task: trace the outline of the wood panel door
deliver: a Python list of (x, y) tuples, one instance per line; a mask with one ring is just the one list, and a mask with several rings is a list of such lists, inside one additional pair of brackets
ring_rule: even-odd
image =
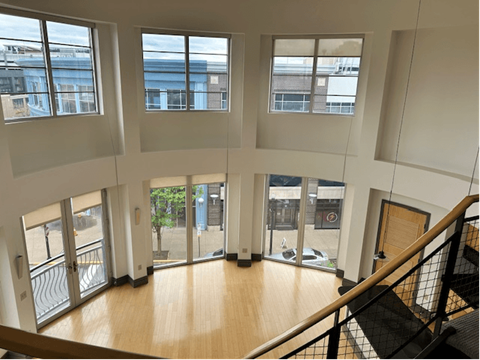
[[(427, 231), (430, 214), (404, 205), (383, 200), (380, 221), (379, 231), (377, 237), (377, 252), (383, 249), (387, 258), (383, 260), (376, 260), (374, 264), (374, 273), (382, 267), (392, 260), (413, 243), (422, 235)], [(423, 254), (418, 253), (398, 269), (386, 278), (381, 284), (390, 285), (396, 281), (418, 263)], [(396, 290), (397, 294), (410, 305), (413, 304), (416, 281), (408, 281), (407, 285)]]

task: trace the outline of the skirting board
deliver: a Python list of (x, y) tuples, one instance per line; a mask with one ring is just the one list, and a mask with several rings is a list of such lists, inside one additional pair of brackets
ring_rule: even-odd
[(237, 266), (240, 267), (251, 267), (252, 265), (252, 261), (247, 259), (238, 259), (237, 262)]
[(133, 288), (135, 288), (142, 285), (147, 284), (148, 284), (148, 276), (145, 276), (134, 280), (130, 277), (128, 275), (128, 281)]
[(226, 260), (229, 261), (233, 261), (238, 259), (238, 254), (234, 253), (228, 254), (227, 252), (226, 256)]
[(252, 261), (262, 261), (262, 254), (251, 254), (251, 257)]
[(356, 286), (357, 284), (356, 282), (343, 278), (342, 281), (342, 286)]
[(336, 271), (336, 277), (343, 279), (344, 277), (344, 270), (338, 269)]
[(153, 265), (148, 267), (147, 268), (147, 275), (152, 275), (154, 271), (154, 269)]
[(125, 275), (119, 278), (112, 278), (112, 282), (113, 286), (121, 286), (127, 283), (128, 283), (128, 275)]

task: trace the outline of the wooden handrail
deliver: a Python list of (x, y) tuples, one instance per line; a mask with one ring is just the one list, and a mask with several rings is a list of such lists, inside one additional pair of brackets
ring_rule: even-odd
[(442, 219), (438, 223), (400, 254), (392, 260), (354, 288), (323, 309), (315, 313), (298, 324), (269, 341), (263, 344), (247, 354), (244, 358), (249, 359), (253, 359), (258, 357), (288, 341), (329, 316), (372, 287), (384, 279), (392, 273), (399, 267), (425, 247), (454, 222), (459, 217), (465, 212), (468, 207), (474, 203), (479, 201), (479, 195), (467, 196), (458, 204)]
[(47, 359), (66, 358), (122, 359), (155, 359), (155, 357), (112, 349), (65, 340), (29, 332), (14, 328), (0, 325), (0, 348), (26, 355), (34, 357)]

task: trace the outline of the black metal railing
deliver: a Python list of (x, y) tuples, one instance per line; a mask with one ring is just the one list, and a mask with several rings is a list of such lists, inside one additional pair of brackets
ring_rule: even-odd
[[(394, 357), (413, 358), (419, 355), (442, 331), (442, 323), (452, 315), (478, 308), (478, 216), (464, 220), (463, 215), (457, 221), (454, 234), (405, 274), (392, 284), (388, 284), (388, 278), (369, 289), (335, 312), (335, 319), (332, 327), (321, 335), (281, 358), (389, 358)], [(338, 289), (342, 295), (354, 287), (342, 287)], [(340, 314), (344, 314), (344, 320), (340, 321)]]

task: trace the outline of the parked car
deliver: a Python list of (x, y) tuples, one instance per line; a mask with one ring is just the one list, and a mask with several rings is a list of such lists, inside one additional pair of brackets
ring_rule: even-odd
[(73, 216), (73, 221), (75, 229), (80, 230), (90, 227), (94, 226), (98, 223), (95, 217), (91, 215), (90, 211), (85, 211), (87, 212), (82, 212), (78, 213)]
[(225, 255), (224, 254), (224, 249), (222, 248), (220, 249), (218, 249), (213, 252), (209, 252), (202, 257), (207, 258), (221, 256)]
[[(320, 266), (324, 266), (324, 267), (328, 266), (328, 256), (326, 252), (310, 248), (303, 248), (303, 263), (307, 265)], [(296, 261), (297, 249), (295, 248), (291, 248), (280, 253), (272, 254), (267, 257), (285, 261), (294, 262)]]

